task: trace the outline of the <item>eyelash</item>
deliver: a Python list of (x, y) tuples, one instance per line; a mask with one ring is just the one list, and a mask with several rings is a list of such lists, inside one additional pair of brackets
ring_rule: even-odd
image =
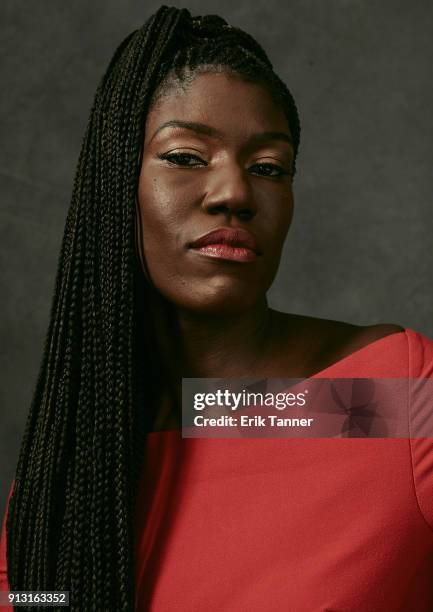
[[(197, 156), (193, 154), (185, 153), (162, 153), (164, 154), (158, 154), (159, 159), (165, 160), (178, 166), (188, 167), (192, 168), (196, 165), (184, 164), (172, 160), (186, 159), (184, 158), (193, 159), (203, 163), (203, 160)], [(277, 169), (280, 171), (278, 175), (263, 174), (261, 175), (269, 178), (279, 178), (283, 176), (290, 175), (284, 168), (275, 164), (267, 163), (259, 163), (252, 166), (255, 167), (264, 167), (272, 169), (272, 170)]]

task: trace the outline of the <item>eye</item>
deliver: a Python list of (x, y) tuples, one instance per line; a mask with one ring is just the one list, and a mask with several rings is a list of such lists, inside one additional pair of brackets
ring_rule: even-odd
[[(275, 164), (267, 163), (260, 163), (252, 165), (251, 168), (260, 168), (260, 175), (269, 177), (274, 178), (278, 178), (287, 175), (291, 175), (291, 173), (287, 171), (281, 166)], [(270, 174), (276, 171), (278, 173)]]
[[(178, 166), (189, 167), (193, 167), (203, 164), (208, 165), (201, 158), (193, 154), (187, 153), (165, 153), (161, 154), (158, 154), (158, 157), (163, 160), (166, 160), (171, 163)], [(200, 162), (195, 164), (187, 163), (192, 160)]]
[[(198, 156), (190, 153), (167, 153), (157, 154), (158, 158), (169, 162), (170, 164), (186, 168), (190, 168), (197, 167), (201, 165), (207, 166), (208, 164)], [(269, 163), (258, 163), (250, 167), (253, 168), (258, 168), (260, 171), (254, 173), (264, 177), (275, 178), (279, 178), (285, 176), (291, 176), (291, 173), (287, 171), (280, 165)], [(189, 163), (194, 160), (198, 163)]]

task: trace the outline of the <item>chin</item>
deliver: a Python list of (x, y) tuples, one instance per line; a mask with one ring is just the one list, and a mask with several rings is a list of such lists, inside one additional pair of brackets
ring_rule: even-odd
[(196, 315), (227, 316), (238, 315), (248, 311), (253, 308), (261, 301), (266, 298), (266, 294), (273, 281), (272, 276), (257, 275), (251, 276), (249, 279), (222, 275), (214, 275), (210, 278), (192, 278), (188, 276), (172, 275), (170, 278), (172, 282), (168, 284), (166, 278), (155, 286), (159, 293), (176, 308)]

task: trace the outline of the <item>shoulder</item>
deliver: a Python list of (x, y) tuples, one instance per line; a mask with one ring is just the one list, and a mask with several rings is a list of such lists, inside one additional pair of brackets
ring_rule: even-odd
[(378, 324), (365, 326), (356, 326), (355, 338), (361, 345), (365, 345), (385, 337), (392, 334), (406, 332), (405, 328), (397, 324), (387, 323), (382, 323)]
[(390, 323), (384, 323), (362, 326), (338, 320), (321, 318), (290, 313), (277, 313), (286, 323), (287, 334), (284, 335), (287, 341), (287, 351), (296, 356), (297, 360), (303, 363), (305, 372), (317, 372), (343, 359), (380, 339), (390, 335), (406, 332), (402, 326)]
[(356, 354), (364, 363), (362, 371), (365, 375), (373, 376), (373, 374), (395, 376), (407, 371), (409, 359), (407, 338), (403, 327), (396, 324), (384, 323), (362, 326), (345, 324), (341, 322), (335, 322), (329, 333), (329, 339), (324, 345), (323, 354), (324, 360), (321, 364), (327, 366), (339, 363), (341, 365), (350, 363), (345, 359)]
[(322, 364), (339, 360), (387, 336), (406, 332), (405, 328), (400, 325), (391, 323), (382, 323), (362, 326), (338, 320), (299, 316), (299, 327), (302, 337), (311, 339), (308, 344), (310, 348), (314, 347), (315, 358)]
[(386, 336), (400, 332), (405, 332), (406, 343), (405, 343), (409, 364), (409, 376), (414, 377), (429, 378), (433, 377), (433, 340), (422, 333), (410, 328), (406, 329), (398, 325), (390, 324), (382, 324), (380, 325), (370, 326), (360, 333), (360, 342), (367, 344)]
[[(397, 324), (389, 323), (384, 323), (362, 326), (345, 324), (336, 320), (334, 328), (335, 329), (336, 345), (338, 348), (339, 357), (343, 358), (374, 343), (379, 340), (391, 335), (405, 333), (405, 328)], [(331, 337), (334, 330), (331, 325)]]
[(357, 325), (338, 320), (316, 318), (310, 317), (306, 317), (307, 323), (311, 333), (315, 335), (320, 344), (329, 348), (333, 347), (337, 350), (343, 352), (352, 352), (389, 335), (405, 332), (405, 328), (397, 324), (389, 323), (382, 323), (371, 325)]

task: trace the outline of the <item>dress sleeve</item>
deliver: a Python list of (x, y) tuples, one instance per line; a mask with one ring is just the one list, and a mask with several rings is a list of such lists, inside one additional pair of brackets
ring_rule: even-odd
[(433, 341), (418, 332), (410, 331), (407, 335), (408, 339), (409, 361), (409, 374), (411, 389), (409, 400), (409, 411), (410, 443), (415, 491), (420, 510), (429, 527), (433, 530)]

